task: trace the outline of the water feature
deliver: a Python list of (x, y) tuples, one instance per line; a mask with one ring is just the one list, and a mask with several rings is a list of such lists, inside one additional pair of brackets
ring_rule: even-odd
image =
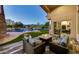
[(40, 31), (38, 30), (33, 30), (21, 29), (15, 29), (7, 32), (29, 32), (36, 31)]

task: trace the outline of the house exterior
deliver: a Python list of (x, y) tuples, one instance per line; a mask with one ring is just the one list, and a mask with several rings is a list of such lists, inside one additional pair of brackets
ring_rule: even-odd
[[(57, 31), (59, 32), (60, 34), (62, 31), (60, 29), (61, 29), (61, 25), (60, 27), (62, 21), (70, 21), (70, 27), (69, 25), (70, 29), (70, 37), (72, 38), (76, 38), (78, 42), (79, 40), (79, 6), (75, 5), (41, 5), (42, 9), (47, 13), (47, 17), (49, 21), (49, 34), (53, 34), (51, 35), (56, 34), (54, 33), (55, 31), (57, 29), (56, 33)], [(3, 7), (4, 6), (0, 5), (0, 37), (4, 36), (6, 33), (6, 25), (4, 12)], [(55, 24), (57, 21), (57, 24), (56, 29), (54, 28), (55, 26), (54, 22)], [(58, 30), (59, 30), (61, 31), (59, 31)]]
[(6, 32), (6, 25), (4, 12), (3, 7), (4, 6), (0, 5), (0, 38), (4, 36), (5, 36)]
[[(62, 21), (70, 21), (70, 33), (69, 37), (72, 38), (77, 38), (78, 42), (79, 40), (79, 10), (77, 9), (79, 9), (77, 5), (41, 5), (42, 9), (47, 13), (47, 17), (49, 21), (50, 25), (49, 23), (49, 34), (53, 34), (52, 35), (54, 34), (54, 23), (57, 22), (58, 22), (58, 27), (62, 28), (61, 27), (60, 25)], [(61, 34), (61, 30), (60, 28), (60, 32)]]

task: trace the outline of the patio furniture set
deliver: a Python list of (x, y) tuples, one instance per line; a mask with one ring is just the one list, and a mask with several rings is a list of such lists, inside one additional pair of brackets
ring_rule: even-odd
[(47, 35), (42, 35), (38, 37), (34, 38), (29, 38), (31, 39), (28, 38), (23, 40), (24, 46), (24, 52), (28, 54), (41, 54), (45, 53), (46, 47), (46, 46), (50, 46), (49, 47), (48, 49), (53, 53), (60, 54), (65, 54), (69, 53), (69, 49), (66, 48), (66, 47), (59, 45), (55, 43), (54, 44), (52, 40), (53, 36), (49, 35), (45, 34)]

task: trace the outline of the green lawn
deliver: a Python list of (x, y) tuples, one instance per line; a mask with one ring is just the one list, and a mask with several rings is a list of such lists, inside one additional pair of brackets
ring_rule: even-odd
[[(46, 30), (42, 30), (38, 32), (29, 32), (28, 34), (32, 36), (32, 37), (36, 37), (43, 34), (48, 34), (48, 31)], [(27, 34), (27, 33), (26, 32), (26, 34)]]
[[(48, 31), (46, 30), (42, 30), (38, 32), (33, 32), (23, 33), (26, 34), (33, 36), (31, 37), (36, 37), (43, 34), (48, 34)], [(6, 43), (0, 45), (1, 46), (5, 45), (10, 44), (21, 41), (22, 39), (23, 41), (23, 34), (21, 35), (15, 39)]]

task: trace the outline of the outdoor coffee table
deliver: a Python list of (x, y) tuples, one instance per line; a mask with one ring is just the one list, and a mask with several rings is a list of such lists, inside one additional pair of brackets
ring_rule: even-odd
[(41, 42), (46, 42), (46, 44), (47, 44), (52, 41), (52, 36), (48, 35), (44, 36), (39, 36), (39, 39), (43, 41)]

